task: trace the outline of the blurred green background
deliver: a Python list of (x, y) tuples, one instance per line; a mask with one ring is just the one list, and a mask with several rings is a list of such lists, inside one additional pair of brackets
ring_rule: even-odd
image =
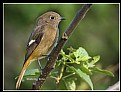
[[(115, 77), (113, 77), (107, 76), (103, 74), (95, 73), (91, 78), (94, 85), (94, 89), (99, 90), (103, 90), (117, 82), (119, 79), (119, 4), (94, 4), (88, 12), (84, 19), (81, 21), (67, 42), (64, 47), (65, 52), (67, 48), (71, 46), (76, 49), (79, 47), (82, 47), (86, 49), (90, 56), (100, 55), (101, 59), (99, 63), (97, 63), (97, 66), (103, 69), (105, 69), (109, 70), (114, 73)], [(61, 16), (66, 18), (66, 20), (61, 22), (59, 26), (61, 36), (68, 26), (79, 9), (81, 8), (82, 4), (4, 4), (4, 89), (7, 90), (14, 90), (15, 88), (15, 84), (16, 82), (15, 77), (19, 75), (20, 72), (24, 62), (24, 57), (26, 48), (25, 48), (30, 34), (34, 27), (34, 25), (38, 16), (48, 11), (54, 11), (58, 12)], [(48, 78), (44, 85), (42, 89), (51, 90), (52, 90), (56, 89), (55, 80)], [(26, 81), (21, 85), (21, 89), (31, 89), (33, 81)], [(89, 86), (84, 82), (78, 79), (79, 83), (77, 89), (83, 89), (81, 90), (89, 89)], [(29, 69), (34, 68), (38, 68), (38, 66), (37, 62), (33, 62), (30, 66)], [(46, 63), (46, 60), (42, 60), (45, 61)]]

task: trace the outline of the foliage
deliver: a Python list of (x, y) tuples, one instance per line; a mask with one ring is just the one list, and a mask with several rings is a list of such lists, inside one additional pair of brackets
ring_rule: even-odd
[[(84, 48), (80, 47), (77, 50), (72, 48), (68, 48), (69, 52), (67, 55), (62, 49), (60, 53), (61, 57), (58, 61), (57, 59), (57, 63), (53, 72), (51, 72), (50, 77), (54, 78), (56, 80), (56, 84), (59, 86), (62, 85), (60, 86), (64, 85), (61, 83), (64, 83), (66, 87), (63, 89), (71, 90), (75, 90), (77, 85), (76, 84), (76, 80), (80, 81), (82, 79), (90, 86), (93, 91), (93, 84), (91, 78), (91, 74), (92, 76), (93, 72), (98, 72), (103, 73), (107, 75), (112, 76), (114, 77), (113, 73), (107, 70), (103, 70), (97, 67), (96, 66), (95, 64), (100, 60), (100, 56), (95, 56), (93, 57), (89, 56), (87, 52)], [(35, 75), (39, 73), (39, 70), (38, 69), (34, 69), (32, 70), (28, 70), (25, 74), (25, 76)], [(61, 89), (61, 87), (57, 87), (60, 89)], [(62, 81), (64, 82), (59, 82)]]

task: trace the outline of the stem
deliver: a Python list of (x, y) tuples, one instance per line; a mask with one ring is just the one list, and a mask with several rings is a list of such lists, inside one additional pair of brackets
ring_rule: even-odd
[(62, 65), (59, 76), (58, 77), (57, 83), (59, 83), (59, 80), (62, 78), (65, 67), (65, 60), (62, 64)]

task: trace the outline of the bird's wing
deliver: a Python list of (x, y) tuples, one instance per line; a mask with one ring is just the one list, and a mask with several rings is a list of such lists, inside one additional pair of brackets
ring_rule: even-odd
[(37, 26), (31, 34), (29, 38), (26, 50), (26, 51), (25, 59), (24, 64), (26, 61), (35, 49), (38, 45), (43, 37), (43, 34), (44, 26)]

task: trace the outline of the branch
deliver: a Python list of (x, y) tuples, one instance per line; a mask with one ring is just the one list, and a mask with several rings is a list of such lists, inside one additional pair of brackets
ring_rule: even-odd
[(46, 65), (42, 72), (42, 75), (41, 73), (37, 81), (34, 82), (36, 83), (33, 83), (32, 89), (36, 89), (36, 90), (40, 89), (43, 84), (45, 81), (47, 77), (51, 71), (54, 67), (54, 66), (56, 63), (57, 58), (59, 55), (59, 53), (69, 37), (70, 37), (72, 33), (81, 20), (83, 19), (87, 12), (90, 8), (92, 4), (84, 4), (86, 5), (82, 5), (84, 6), (79, 10), (74, 18), (67, 29), (63, 34), (57, 45), (53, 50), (50, 55)]

